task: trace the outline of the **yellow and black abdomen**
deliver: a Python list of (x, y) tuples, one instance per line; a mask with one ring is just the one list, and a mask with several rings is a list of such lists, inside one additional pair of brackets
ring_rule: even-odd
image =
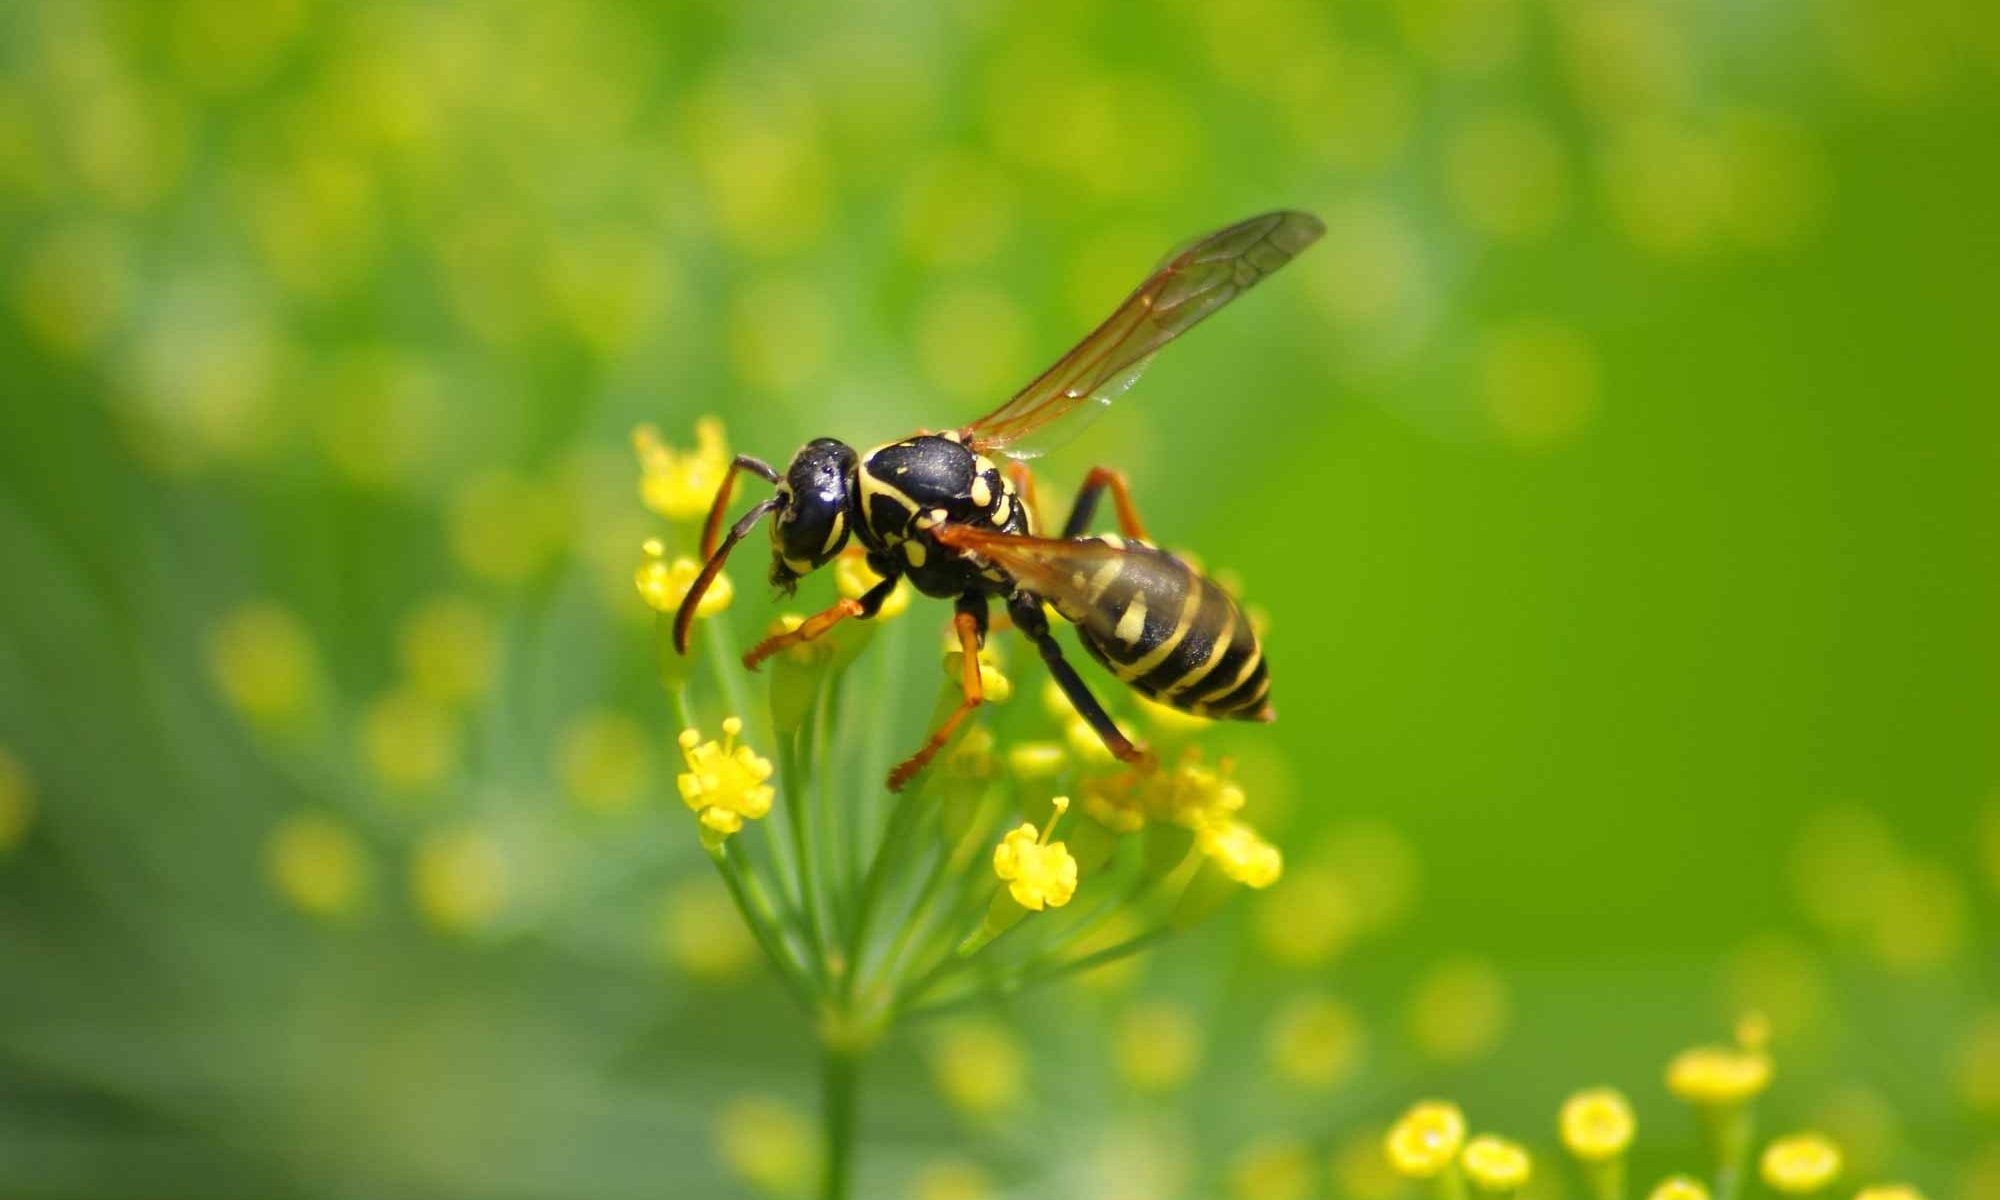
[(1090, 653), (1127, 684), (1149, 698), (1204, 717), (1270, 720), (1268, 673), (1256, 634), (1237, 602), (1220, 587), (1171, 554), (1143, 544), (1108, 536), (1089, 540), (1125, 548), (1128, 552), (1104, 563), (1097, 576), (1084, 581), (1080, 597), (1066, 597), (1057, 607), (1076, 627)]

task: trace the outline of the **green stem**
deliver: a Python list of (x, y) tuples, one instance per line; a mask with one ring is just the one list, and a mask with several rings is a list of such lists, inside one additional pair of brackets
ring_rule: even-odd
[[(1091, 954), (1059, 962), (1040, 970), (1024, 971), (1005, 981), (993, 992), (974, 987), (936, 1001), (905, 1010), (900, 1019), (916, 1019), (938, 1015), (971, 1005), (996, 994), (1011, 995), (1125, 958), (1146, 948), (1170, 932), (1166, 926), (1159, 926)], [(925, 990), (951, 976), (945, 975), (912, 992), (911, 1000), (920, 1000)]]
[(810, 1011), (812, 1007), (811, 991), (802, 969), (785, 948), (768, 897), (750, 874), (746, 864), (725, 843), (713, 849), (710, 854), (742, 918), (765, 955), (795, 998)]
[(780, 752), (783, 768), (784, 817), (789, 831), (796, 874), (799, 910), (809, 947), (814, 972), (824, 986), (828, 978), (828, 944), (821, 918), (821, 909), (809, 796), (811, 769), (800, 760), (799, 747), (811, 734), (811, 728), (780, 736)]
[(846, 1200), (851, 1194), (854, 1143), (857, 1118), (857, 1090), (860, 1062), (858, 1052), (848, 1048), (826, 1047), (823, 1058), (823, 1180), (821, 1194), (824, 1200)]

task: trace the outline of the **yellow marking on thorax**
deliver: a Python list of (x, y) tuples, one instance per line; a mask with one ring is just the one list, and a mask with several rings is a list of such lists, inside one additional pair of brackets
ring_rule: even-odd
[(900, 490), (880, 477), (872, 471), (864, 469), (858, 472), (864, 514), (868, 510), (871, 499), (875, 496), (885, 496), (909, 512), (915, 513), (920, 506)]
[(969, 489), (970, 498), (975, 505), (981, 508), (986, 508), (992, 503), (993, 497), (991, 488), (985, 475), (976, 475)]
[(845, 534), (845, 509), (835, 512), (828, 536), (823, 545), (822, 550), (822, 555), (831, 555)]
[(1126, 644), (1136, 644), (1144, 630), (1147, 613), (1147, 607), (1144, 595), (1136, 592), (1120, 617), (1113, 631), (1115, 637)]
[(921, 541), (913, 538), (902, 542), (901, 547), (911, 566), (919, 569), (923, 567), (927, 556), (926, 546)]

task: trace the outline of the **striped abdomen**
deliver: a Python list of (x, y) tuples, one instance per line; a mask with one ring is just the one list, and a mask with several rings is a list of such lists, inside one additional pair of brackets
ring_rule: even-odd
[(1086, 580), (1078, 595), (1057, 600), (1058, 610), (1077, 627), (1088, 650), (1125, 683), (1154, 700), (1204, 717), (1270, 720), (1268, 673), (1255, 632), (1238, 604), (1220, 587), (1168, 553), (1142, 544), (1108, 536), (1086, 540), (1124, 547), (1128, 552), (1101, 566), (1099, 576)]

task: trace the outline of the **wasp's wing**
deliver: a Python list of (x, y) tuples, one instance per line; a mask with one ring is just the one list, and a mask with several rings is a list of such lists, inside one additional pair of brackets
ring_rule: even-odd
[(1131, 555), (1144, 552), (1115, 540), (1046, 538), (1000, 533), (968, 525), (945, 524), (931, 531), (939, 542), (993, 563), (1026, 588), (1056, 603), (1059, 608), (1088, 605), (1091, 581), (1108, 567), (1114, 567)]
[(967, 442), (981, 450), (1000, 450), (1016, 458), (1033, 458), (1061, 439), (1049, 436), (1051, 424), (1074, 413), (1062, 432), (1069, 434), (1133, 384), (1159, 349), (1279, 268), (1321, 236), (1325, 228), (1318, 219), (1304, 212), (1282, 211), (1260, 215), (1199, 238), (1176, 251), (1092, 333), (1005, 404), (962, 430)]

